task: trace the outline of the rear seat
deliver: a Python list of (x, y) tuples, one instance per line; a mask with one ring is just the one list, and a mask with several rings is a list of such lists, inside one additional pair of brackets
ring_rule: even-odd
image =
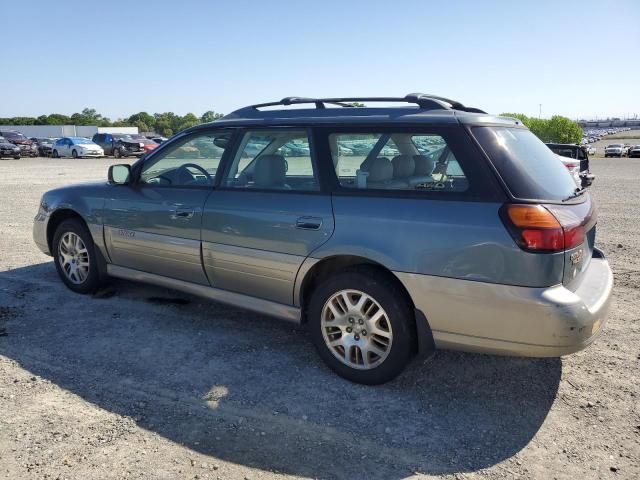
[(409, 156), (411, 155), (399, 155), (393, 158), (393, 175), (394, 179), (405, 183), (407, 187), (414, 187), (415, 185), (433, 182), (432, 172), (434, 167), (434, 161), (425, 156), (421, 155)]
[(391, 161), (385, 157), (377, 157), (371, 161), (368, 167), (367, 188), (388, 189), (401, 189), (407, 187), (407, 182), (394, 178), (394, 167)]
[(426, 156), (422, 155), (414, 155), (415, 170), (413, 175), (410, 179), (410, 185), (414, 186), (421, 183), (429, 183), (434, 181), (432, 175), (432, 173), (435, 167), (435, 161)]
[(408, 155), (402, 155), (394, 156), (392, 161), (393, 171), (393, 178), (397, 181), (403, 182), (406, 189), (410, 184), (409, 178), (414, 175), (415, 169), (415, 162), (414, 158)]

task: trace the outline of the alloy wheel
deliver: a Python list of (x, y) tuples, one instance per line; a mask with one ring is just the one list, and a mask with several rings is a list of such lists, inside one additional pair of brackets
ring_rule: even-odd
[(377, 367), (386, 359), (390, 352), (393, 339), (391, 324), (385, 311), (382, 307), (374, 298), (363, 292), (356, 290), (342, 290), (332, 295), (326, 302), (322, 310), (321, 323), (322, 332), (325, 344), (336, 358), (351, 368), (363, 370), (367, 370)]
[(83, 241), (80, 236), (73, 232), (66, 232), (62, 237), (59, 243), (58, 252), (58, 260), (63, 271), (68, 280), (75, 284), (82, 284), (88, 277), (90, 265), (88, 251)]

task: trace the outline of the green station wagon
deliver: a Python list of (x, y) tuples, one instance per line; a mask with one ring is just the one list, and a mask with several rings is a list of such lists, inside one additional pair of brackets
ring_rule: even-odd
[(308, 326), (319, 355), (335, 372), (357, 383), (378, 384), (396, 377), (416, 354), (429, 355), (437, 348), (522, 356), (560, 356), (585, 348), (603, 329), (613, 286), (611, 270), (601, 251), (595, 248), (596, 208), (587, 190), (577, 187), (558, 157), (517, 120), (492, 116), (453, 100), (423, 94), (400, 97), (307, 99), (298, 97), (242, 108), (216, 121), (184, 130), (132, 165), (112, 165), (107, 181), (64, 187), (44, 193), (34, 224), (34, 240), (41, 250), (53, 256), (62, 281), (78, 294), (95, 291), (110, 276), (168, 287)]

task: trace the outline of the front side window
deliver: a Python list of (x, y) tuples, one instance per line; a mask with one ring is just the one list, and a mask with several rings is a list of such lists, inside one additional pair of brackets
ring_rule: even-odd
[(288, 130), (284, 129), (271, 131), (263, 130), (249, 131), (244, 134), (238, 150), (223, 185), (231, 188), (252, 189), (283, 190), (314, 191), (319, 189), (319, 185), (313, 164), (308, 133), (304, 130)]
[(213, 185), (221, 159), (231, 139), (231, 132), (221, 133), (201, 133), (175, 142), (151, 158), (144, 166), (141, 173), (139, 182), (143, 184), (161, 186), (177, 187), (192, 186)]
[(464, 172), (450, 146), (442, 136), (434, 134), (402, 133), (364, 133), (352, 134), (341, 133), (328, 135), (336, 174), (341, 187), (352, 189), (371, 189), (425, 191), (444, 191), (463, 192), (468, 189), (468, 182)]

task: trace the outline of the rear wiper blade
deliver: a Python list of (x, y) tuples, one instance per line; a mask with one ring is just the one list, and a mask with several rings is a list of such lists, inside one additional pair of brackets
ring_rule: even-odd
[(577, 187), (571, 195), (563, 199), (562, 202), (565, 202), (578, 197), (582, 195), (587, 189), (584, 187)]

